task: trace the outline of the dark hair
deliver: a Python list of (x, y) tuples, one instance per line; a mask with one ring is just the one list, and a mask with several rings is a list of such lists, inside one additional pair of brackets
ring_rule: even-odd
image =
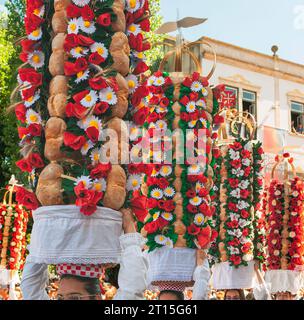
[(226, 300), (226, 295), (228, 291), (237, 291), (239, 293), (240, 299), (241, 300), (246, 300), (244, 292), (244, 290), (240, 289), (229, 289), (225, 290), (224, 300)]
[(120, 265), (119, 264), (111, 268), (107, 268), (105, 272), (105, 282), (109, 283), (116, 288), (119, 289), (118, 281), (118, 277), (120, 268)]
[(66, 274), (61, 276), (61, 280), (64, 279), (72, 279), (76, 280), (85, 284), (85, 289), (88, 293), (90, 295), (99, 295), (101, 294), (100, 283), (98, 278), (91, 278), (78, 276), (74, 275)]
[(172, 290), (164, 290), (160, 292), (159, 296), (160, 298), (162, 294), (171, 294), (175, 296), (176, 298), (176, 300), (185, 300), (183, 292)]

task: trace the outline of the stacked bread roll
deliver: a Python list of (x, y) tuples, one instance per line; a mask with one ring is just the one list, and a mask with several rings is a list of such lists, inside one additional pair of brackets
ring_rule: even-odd
[(212, 130), (214, 106), (213, 93), (208, 85), (208, 81), (197, 73), (189, 77), (181, 73), (169, 74), (159, 71), (146, 80), (150, 93), (145, 101), (150, 110), (145, 125), (147, 132), (147, 141), (154, 144), (152, 149), (147, 151), (145, 161), (149, 160), (152, 168), (152, 174), (144, 179), (148, 190), (147, 193), (149, 214), (146, 219), (144, 228), (142, 232), (148, 239), (147, 245), (151, 251), (157, 248), (167, 247), (172, 248), (206, 248), (215, 235), (210, 226), (215, 209), (210, 204), (210, 192), (213, 186), (212, 153)]

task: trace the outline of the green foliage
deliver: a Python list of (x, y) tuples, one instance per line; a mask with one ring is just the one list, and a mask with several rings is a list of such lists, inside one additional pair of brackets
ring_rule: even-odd
[(159, 64), (164, 55), (163, 46), (154, 46), (154, 44), (158, 43), (163, 41), (165, 36), (163, 35), (158, 35), (154, 34), (154, 30), (155, 31), (161, 26), (163, 22), (163, 18), (160, 14), (160, 0), (152, 0), (148, 3), (150, 4), (151, 18), (150, 16), (151, 30), (153, 32), (147, 33), (146, 32), (146, 36), (149, 41), (153, 47), (148, 51), (146, 53), (147, 60), (147, 64), (150, 66), (151, 72), (154, 72), (158, 70)]
[(21, 48), (14, 43), (16, 40), (24, 35), (24, 28), (23, 23), (25, 4), (25, 0), (11, 0), (6, 2), (6, 6), (8, 12), (7, 16), (3, 14), (0, 17), (0, 185), (1, 187), (7, 184), (11, 174), (15, 174), (18, 180), (24, 182), (26, 177), (16, 168), (15, 163), (19, 158), (18, 142), (19, 142), (16, 126), (16, 119), (13, 113), (9, 114), (6, 112), (7, 108), (10, 104), (10, 94), (16, 86), (17, 67), (20, 65), (19, 55)]

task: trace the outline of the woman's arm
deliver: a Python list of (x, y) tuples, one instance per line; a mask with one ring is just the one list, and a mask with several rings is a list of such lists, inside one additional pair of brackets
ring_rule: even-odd
[(123, 216), (123, 226), (125, 234), (120, 237), (120, 241), (123, 252), (122, 255), (118, 279), (119, 288), (113, 300), (144, 300), (144, 293), (147, 287), (147, 280), (148, 261), (144, 256), (141, 247), (143, 243), (143, 238), (140, 234), (136, 232), (133, 216), (130, 210), (122, 210)]

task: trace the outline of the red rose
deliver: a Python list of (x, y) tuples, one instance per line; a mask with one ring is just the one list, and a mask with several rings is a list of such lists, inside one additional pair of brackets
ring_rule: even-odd
[(90, 127), (88, 128), (87, 128), (85, 132), (86, 132), (86, 134), (90, 140), (94, 143), (98, 142), (99, 134), (99, 130), (95, 127)]
[(91, 170), (90, 175), (92, 179), (95, 179), (106, 178), (108, 174), (111, 170), (112, 166), (111, 163), (103, 164), (105, 163), (99, 163), (95, 168)]
[(210, 241), (213, 242), (218, 236), (218, 232), (216, 230), (212, 229), (212, 232)]
[(152, 234), (156, 232), (159, 228), (159, 224), (158, 221), (153, 221), (149, 223), (147, 223), (144, 227), (144, 228), (147, 232), (148, 234)]
[(195, 236), (199, 234), (200, 232), (200, 228), (193, 223), (191, 225), (187, 227), (187, 232), (191, 235), (195, 235)]
[(75, 117), (79, 119), (82, 119), (86, 114), (88, 110), (88, 109), (82, 106), (81, 104), (77, 103), (74, 104), (70, 102), (70, 103), (67, 104), (66, 109), (66, 116), (69, 117)]
[(68, 52), (73, 48), (78, 46), (79, 44), (79, 39), (77, 35), (75, 34), (70, 34), (66, 35), (64, 43), (64, 49), (67, 53)]
[(155, 199), (149, 198), (147, 202), (148, 209), (149, 208), (154, 208), (158, 207), (158, 201)]
[(28, 172), (30, 173), (33, 169), (30, 163), (27, 159), (22, 159), (16, 162), (16, 166), (19, 167), (20, 170), (24, 172)]
[(163, 202), (165, 203), (162, 206), (160, 201), (159, 203), (159, 207), (164, 210), (168, 212), (170, 212), (174, 210), (175, 208), (175, 204), (173, 200), (168, 200)]
[(95, 77), (97, 78), (93, 78), (89, 79), (89, 83), (90, 87), (94, 90), (100, 90), (104, 89), (108, 87), (108, 85), (106, 81), (103, 77)]
[(147, 198), (144, 196), (139, 196), (133, 197), (130, 202), (132, 210), (136, 217), (138, 221), (143, 222), (144, 222), (146, 217), (148, 213), (147, 208)]
[(105, 14), (101, 14), (97, 19), (97, 23), (104, 27), (107, 27), (111, 25), (111, 15), (108, 13), (103, 13)]
[(92, 53), (89, 57), (89, 59), (88, 59), (91, 64), (98, 65), (99, 65), (106, 61), (105, 60), (98, 52), (96, 52)]
[(45, 165), (40, 155), (41, 154), (35, 153), (31, 153), (28, 158), (28, 160), (30, 164), (33, 168), (43, 168)]
[(244, 170), (244, 176), (247, 177), (250, 175), (251, 171), (251, 167), (246, 167)]
[(74, 191), (77, 197), (80, 198), (84, 198), (87, 194), (88, 189), (85, 187), (83, 182), (79, 182), (81, 183), (78, 183), (76, 187), (74, 187)]
[(236, 151), (241, 150), (243, 148), (241, 143), (237, 142), (233, 143), (235, 144), (230, 145), (231, 148)]
[(82, 213), (86, 216), (91, 216), (95, 211), (96, 213), (97, 207), (97, 205), (93, 203), (89, 203), (91, 204), (86, 204), (83, 206), (81, 206), (80, 211)]
[(39, 124), (33, 123), (28, 126), (28, 131), (31, 136), (41, 136), (42, 130), (42, 126)]
[(228, 203), (228, 208), (230, 211), (237, 212), (238, 210), (236, 204), (235, 204), (231, 202)]
[(233, 264), (237, 266), (238, 264), (239, 266), (241, 262), (241, 258), (239, 256), (233, 255), (230, 257), (230, 259), (233, 263)]
[(86, 59), (84, 58), (78, 58), (75, 63), (75, 69), (77, 73), (81, 71), (86, 71), (88, 68), (88, 63)]
[(15, 112), (17, 119), (23, 123), (25, 122), (26, 118), (26, 106), (25, 108), (24, 104), (18, 104), (15, 108)]
[(66, 76), (72, 76), (76, 74), (77, 74), (77, 72), (75, 64), (71, 62), (67, 61), (64, 64), (64, 72)]
[(20, 139), (24, 139), (22, 138), (28, 134), (28, 128), (24, 127), (18, 127), (18, 135)]
[(248, 190), (241, 190), (240, 192), (241, 198), (246, 199), (249, 197), (250, 193)]
[(165, 97), (161, 99), (160, 102), (160, 106), (164, 108), (168, 106), (170, 102), (171, 101), (167, 98)]
[(251, 157), (251, 153), (247, 150), (245, 150), (245, 149), (241, 151), (241, 154), (243, 158), (250, 158)]
[(94, 108), (94, 114), (99, 115), (104, 114), (109, 108), (109, 104), (105, 102), (100, 102), (96, 104)]
[(91, 9), (89, 5), (85, 5), (84, 7), (80, 9), (81, 15), (84, 21), (90, 21), (94, 20), (95, 17), (94, 14), (93, 10)]
[[(42, 74), (37, 72), (35, 69), (29, 68), (23, 68), (18, 71), (20, 79), (24, 82), (29, 82), (31, 83), (33, 87), (37, 87), (41, 85), (42, 83)], [(36, 88), (33, 89), (36, 90)]]
[(19, 205), (23, 205), (25, 207), (29, 210), (35, 210), (38, 208), (39, 204), (35, 194), (33, 192), (29, 192), (29, 191), (22, 187), (18, 187), (18, 188), (16, 191), (16, 201), (17, 201)]
[(157, 185), (162, 189), (164, 189), (168, 187), (169, 185), (169, 183), (167, 179), (165, 178), (156, 179), (159, 181), (157, 181)]
[(78, 41), (79, 45), (87, 47), (89, 47), (95, 43), (95, 41), (94, 40), (90, 38), (79, 34), (78, 37)]
[(26, 40), (22, 40), (20, 43), (22, 47), (22, 51), (25, 53), (28, 53), (34, 51), (37, 46), (37, 41), (25, 39)]
[(185, 97), (181, 98), (179, 102), (183, 105), (186, 106), (190, 101), (190, 100), (187, 96), (183, 96)]
[(229, 178), (228, 181), (232, 189), (233, 188), (237, 188), (239, 184), (239, 180), (237, 179), (235, 179)]
[(135, 69), (133, 70), (133, 74), (138, 75), (143, 73), (147, 71), (148, 69), (149, 71), (149, 68), (145, 62), (144, 61), (140, 61), (137, 65)]
[(144, 123), (149, 113), (149, 108), (147, 107), (143, 107), (140, 109), (134, 114), (133, 119), (136, 124), (140, 126), (142, 126)]
[(242, 164), (241, 160), (234, 160), (230, 162), (231, 166), (236, 169), (241, 168)]
[(150, 32), (150, 20), (148, 19), (146, 19), (140, 22), (140, 24), (141, 30), (145, 32)]
[(241, 216), (244, 220), (245, 219), (249, 218), (250, 215), (248, 211), (244, 210), (241, 211)]
[(263, 155), (264, 153), (264, 151), (262, 147), (260, 147), (260, 149), (259, 147), (257, 151), (259, 155)]
[(86, 142), (86, 141), (85, 137), (81, 136), (77, 136), (69, 132), (65, 132), (64, 135), (64, 144), (68, 147), (69, 147), (74, 150), (80, 150)]
[(243, 245), (241, 249), (243, 253), (247, 253), (251, 248), (251, 245), (248, 241), (248, 243), (246, 243)]
[(208, 226), (202, 229), (197, 237), (198, 242), (200, 246), (202, 249), (206, 249), (208, 246), (210, 242), (211, 238), (212, 230), (210, 226), (208, 224)]
[(232, 229), (237, 229), (239, 226), (239, 224), (237, 220), (232, 220), (231, 222), (227, 222), (227, 226)]
[(225, 119), (224, 121), (224, 117), (217, 114), (218, 115), (215, 115), (213, 120), (214, 122), (214, 124), (218, 125), (224, 123)]
[(196, 195), (195, 191), (191, 190), (189, 190), (186, 192), (186, 196), (189, 198), (194, 198)]
[(155, 112), (152, 113), (148, 116), (147, 121), (149, 123), (154, 123), (159, 120), (159, 115)]
[(80, 8), (75, 5), (71, 4), (70, 3), (66, 9), (67, 17), (70, 18), (77, 18), (81, 16), (81, 12)]
[(246, 228), (242, 231), (242, 235), (245, 237), (247, 237), (249, 234), (249, 230), (250, 229)]
[(191, 204), (188, 204), (186, 208), (187, 210), (188, 211), (193, 214), (199, 213), (198, 212), (198, 207), (195, 206)]

